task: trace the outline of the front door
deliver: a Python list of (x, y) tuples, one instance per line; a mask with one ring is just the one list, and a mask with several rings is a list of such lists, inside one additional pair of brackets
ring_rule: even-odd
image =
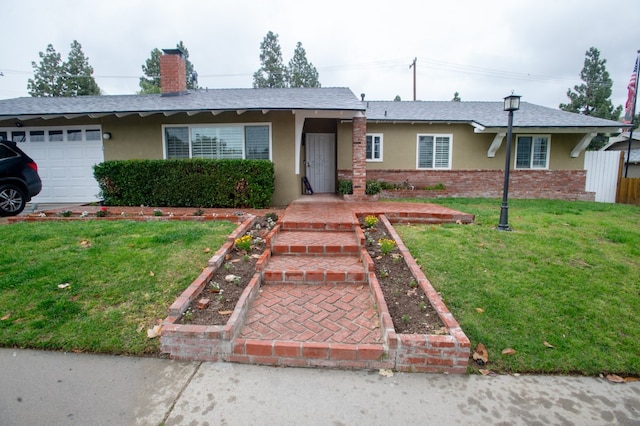
[(331, 133), (312, 133), (306, 135), (306, 175), (312, 188), (315, 193), (335, 193), (335, 188), (336, 160), (335, 155), (335, 135)]

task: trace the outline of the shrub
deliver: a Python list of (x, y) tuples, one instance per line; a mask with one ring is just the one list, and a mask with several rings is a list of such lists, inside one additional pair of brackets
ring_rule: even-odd
[(339, 180), (338, 183), (338, 193), (345, 195), (349, 194), (353, 194), (353, 190), (352, 181), (350, 180)]
[(181, 160), (127, 160), (107, 161), (94, 166), (94, 175), (100, 187), (100, 194), (106, 205), (125, 205), (130, 206), (149, 205), (161, 207), (242, 207), (261, 208), (268, 207), (275, 188), (275, 182), (273, 162), (262, 160), (230, 160), (185, 159)]
[(365, 193), (368, 195), (373, 195), (377, 194), (381, 192), (381, 185), (378, 181), (372, 180), (367, 180), (366, 183)]

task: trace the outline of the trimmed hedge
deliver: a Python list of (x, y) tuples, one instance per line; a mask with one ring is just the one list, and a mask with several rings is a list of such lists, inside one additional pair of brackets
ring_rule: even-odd
[(94, 175), (100, 187), (100, 193), (105, 205), (137, 206), (142, 205), (164, 207), (236, 207), (263, 208), (268, 207), (275, 188), (274, 166), (272, 162), (265, 160), (230, 160), (182, 159), (180, 160), (125, 160), (107, 161), (94, 166)]

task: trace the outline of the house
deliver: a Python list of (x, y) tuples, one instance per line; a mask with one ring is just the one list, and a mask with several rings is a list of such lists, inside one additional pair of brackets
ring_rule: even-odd
[[(193, 157), (266, 159), (274, 162), (276, 186), (271, 205), (286, 205), (304, 192), (302, 178), (306, 176), (315, 193), (335, 192), (337, 179), (352, 179), (355, 199), (364, 198), (366, 179), (402, 183), (415, 188), (441, 183), (447, 196), (501, 196), (507, 116), (499, 102), (368, 102), (357, 98), (349, 88), (225, 89), (186, 91), (185, 62), (179, 50), (165, 50), (161, 58), (162, 93), (157, 95), (97, 96), (69, 98), (23, 98), (0, 100), (0, 136), (17, 141), (39, 163), (44, 189), (33, 202), (84, 202), (98, 199), (98, 188), (92, 174), (92, 165), (105, 160), (183, 158)], [(564, 112), (522, 102), (520, 110), (515, 112), (512, 187), (512, 196), (581, 199), (593, 199), (593, 195), (585, 192), (584, 150), (596, 133), (612, 132), (620, 128), (620, 123)]]
[[(628, 163), (628, 169), (626, 177), (631, 178), (640, 178), (640, 130), (633, 133), (631, 145), (630, 157)], [(627, 167), (627, 153), (629, 146), (630, 132), (624, 132), (617, 136), (610, 137), (608, 143), (600, 151), (624, 151), (624, 167)], [(622, 175), (624, 176), (625, 171), (623, 168)]]

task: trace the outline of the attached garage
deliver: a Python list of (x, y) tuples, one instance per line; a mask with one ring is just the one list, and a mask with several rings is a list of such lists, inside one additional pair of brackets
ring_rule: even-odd
[(41, 193), (31, 201), (35, 203), (63, 203), (73, 202), (84, 203), (98, 200), (99, 187), (93, 176), (93, 165), (103, 161), (102, 133), (100, 127), (87, 126), (83, 127), (23, 127), (16, 129), (0, 129), (0, 136), (19, 143), (20, 148), (36, 161), (43, 186)]

